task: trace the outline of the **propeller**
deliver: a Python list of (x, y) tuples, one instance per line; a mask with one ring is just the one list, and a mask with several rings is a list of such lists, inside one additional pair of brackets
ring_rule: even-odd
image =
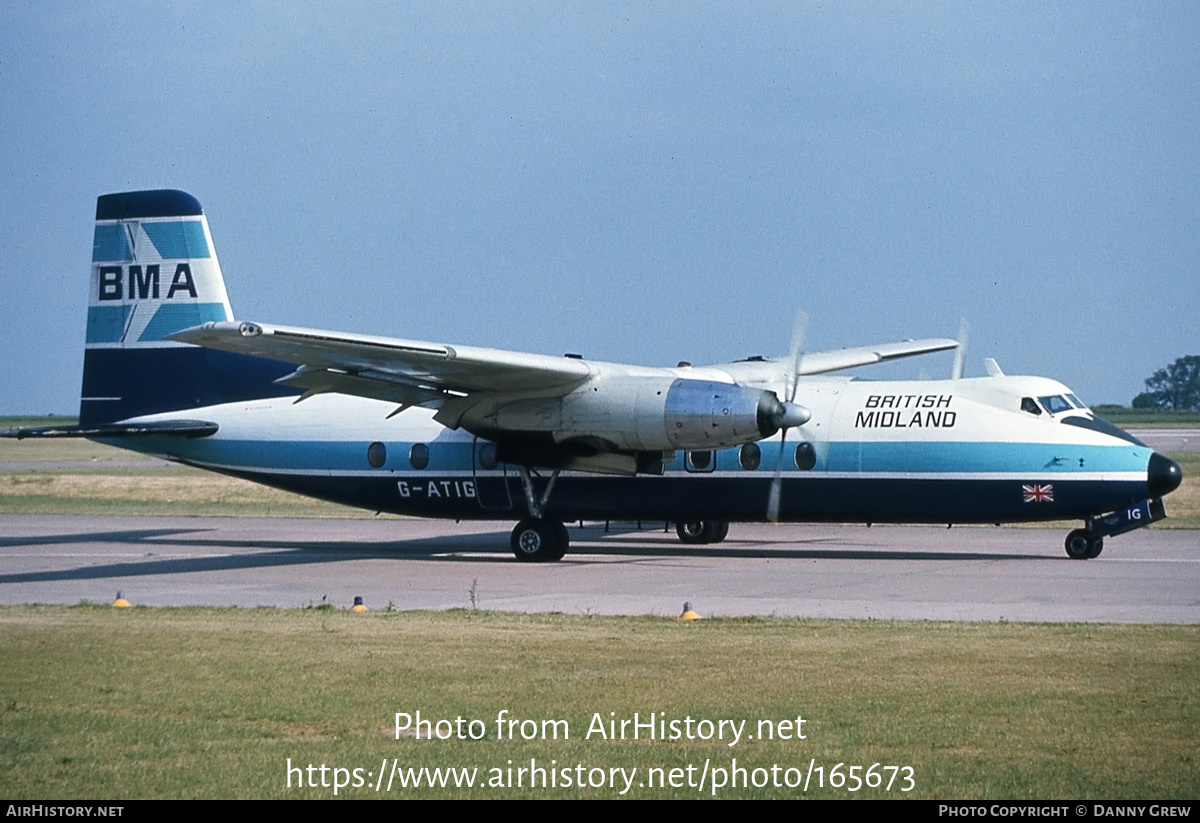
[(786, 372), (786, 401), (781, 404), (784, 412), (780, 417), (780, 444), (774, 476), (772, 480), (768, 501), (767, 517), (770, 522), (777, 523), (779, 518), (781, 495), (783, 462), (788, 430), (792, 427), (802, 425), (812, 417), (810, 411), (794, 402), (798, 386), (803, 348), (808, 319), (806, 314), (801, 308), (796, 314)]
[(961, 379), (963, 375), (965, 356), (969, 331), (969, 323), (965, 317), (960, 317), (958, 337), (958, 346), (955, 352), (955, 357), (952, 369), (951, 379), (956, 380)]

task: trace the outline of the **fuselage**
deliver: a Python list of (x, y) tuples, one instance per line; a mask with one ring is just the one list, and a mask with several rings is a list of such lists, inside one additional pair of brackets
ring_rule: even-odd
[[(1088, 412), (1060, 382), (1035, 377), (1001, 376), (943, 381), (867, 381), (833, 377), (803, 378), (796, 399), (813, 413), (809, 422), (769, 439), (714, 451), (678, 451), (667, 457), (662, 475), (615, 476), (564, 471), (547, 502), (546, 516), (564, 520), (763, 521), (771, 482), (780, 465), (783, 478), (780, 519), (788, 521), (990, 523), (1088, 518), (1166, 493), (1156, 486), (1153, 450)], [(516, 468), (495, 462), (495, 447), (488, 440), (440, 425), (429, 410), (413, 407), (391, 417), (392, 403), (327, 393), (296, 402), (294, 397), (275, 397), (149, 416), (145, 419), (199, 418), (219, 424), (215, 436), (192, 439), (147, 437), (115, 444), (319, 498), (373, 510), (430, 517), (509, 519), (524, 515), (526, 498)]]

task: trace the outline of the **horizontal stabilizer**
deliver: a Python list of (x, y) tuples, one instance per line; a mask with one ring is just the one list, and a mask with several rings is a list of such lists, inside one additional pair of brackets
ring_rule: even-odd
[(137, 423), (120, 423), (91, 426), (61, 426), (18, 428), (11, 428), (0, 430), (0, 437), (21, 439), (30, 438), (98, 438), (147, 436), (206, 437), (215, 434), (219, 428), (217, 423), (193, 420), (171, 420), (164, 421)]

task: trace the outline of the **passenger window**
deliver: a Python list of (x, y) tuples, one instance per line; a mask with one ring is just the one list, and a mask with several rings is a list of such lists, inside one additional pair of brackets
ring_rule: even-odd
[(810, 470), (815, 466), (816, 458), (815, 449), (811, 443), (807, 442), (802, 442), (797, 445), (794, 455), (794, 461), (797, 468), (805, 471)]
[(423, 443), (416, 443), (411, 447), (409, 457), (410, 463), (414, 469), (420, 470), (426, 468), (429, 462), (429, 450), (427, 445)]
[(386, 463), (386, 446), (381, 442), (375, 441), (368, 446), (367, 453), (368, 464), (375, 468), (380, 468)]
[(759, 467), (761, 460), (761, 448), (755, 443), (749, 443), (742, 446), (739, 452), (739, 462), (743, 469), (748, 470), (755, 470)]
[(1034, 415), (1041, 415), (1041, 410), (1034, 399), (1030, 397), (1024, 397), (1021, 401), (1021, 410)]
[(498, 460), (495, 445), (491, 443), (485, 443), (479, 446), (478, 453), (478, 458), (479, 466), (485, 470), (493, 470), (497, 468), (498, 464)]

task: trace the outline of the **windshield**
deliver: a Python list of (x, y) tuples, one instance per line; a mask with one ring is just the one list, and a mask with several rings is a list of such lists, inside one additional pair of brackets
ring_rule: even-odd
[(1065, 397), (1059, 395), (1043, 396), (1038, 398), (1045, 409), (1051, 414), (1056, 414), (1065, 411), (1069, 411), (1072, 407)]

